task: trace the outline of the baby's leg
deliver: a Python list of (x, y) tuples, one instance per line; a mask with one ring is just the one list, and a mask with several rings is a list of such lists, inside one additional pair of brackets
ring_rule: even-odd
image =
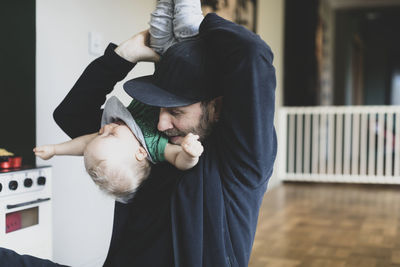
[(151, 14), (150, 27), (150, 47), (154, 49), (157, 53), (162, 54), (172, 45), (177, 42), (174, 36), (173, 31), (173, 19), (174, 9), (173, 0), (158, 0), (156, 8)]
[(184, 39), (192, 37), (198, 34), (199, 26), (203, 19), (200, 0), (174, 0), (175, 5), (174, 14), (174, 18), (173, 22), (174, 26), (174, 32), (175, 36), (178, 41), (183, 41)]

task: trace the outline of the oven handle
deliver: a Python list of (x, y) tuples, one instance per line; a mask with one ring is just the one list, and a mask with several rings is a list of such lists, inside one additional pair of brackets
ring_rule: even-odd
[(6, 205), (7, 209), (11, 209), (20, 207), (34, 204), (43, 202), (48, 201), (51, 199), (49, 198), (39, 198), (36, 200), (25, 202), (20, 203), (11, 205)]

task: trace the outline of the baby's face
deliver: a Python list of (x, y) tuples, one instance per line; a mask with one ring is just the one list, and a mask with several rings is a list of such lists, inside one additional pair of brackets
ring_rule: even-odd
[(137, 139), (130, 129), (125, 123), (121, 122), (114, 122), (116, 123), (105, 124), (99, 131), (98, 136), (93, 139), (87, 147), (86, 149), (90, 150), (90, 154), (95, 154), (97, 159), (101, 160), (110, 159), (118, 160), (129, 158), (135, 159), (135, 155), (141, 146)]

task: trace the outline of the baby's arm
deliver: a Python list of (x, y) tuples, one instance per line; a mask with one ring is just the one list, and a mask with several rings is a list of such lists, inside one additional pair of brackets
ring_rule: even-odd
[(200, 156), (203, 152), (203, 148), (202, 144), (198, 140), (199, 136), (189, 133), (184, 139), (181, 145), (176, 145), (167, 143), (164, 153), (165, 159), (170, 163), (176, 167), (181, 170), (187, 170), (195, 166), (198, 162)]
[(96, 133), (85, 135), (78, 137), (66, 142), (58, 144), (53, 144), (35, 147), (33, 150), (35, 153), (35, 155), (45, 160), (51, 159), (54, 155), (82, 155), (88, 143), (89, 143), (98, 135), (98, 131)]

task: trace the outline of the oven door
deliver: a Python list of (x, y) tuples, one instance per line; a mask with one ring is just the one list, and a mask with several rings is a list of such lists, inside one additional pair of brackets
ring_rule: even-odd
[(52, 221), (51, 200), (48, 195), (35, 193), (25, 193), (18, 196), (0, 199), (0, 246), (13, 250), (20, 254), (27, 254), (38, 257), (48, 259), (52, 259)]

